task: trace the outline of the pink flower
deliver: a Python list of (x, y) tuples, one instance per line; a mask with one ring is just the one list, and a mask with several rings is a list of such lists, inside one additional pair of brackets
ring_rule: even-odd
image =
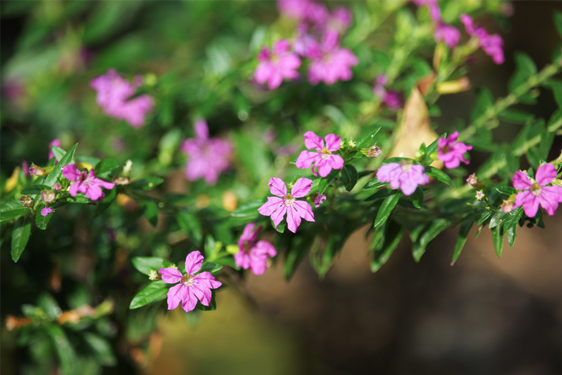
[(53, 189), (59, 191), (57, 190), (62, 190), (62, 188), (57, 181), (53, 187)]
[(418, 185), (424, 185), (429, 183), (429, 177), (424, 173), (424, 167), (410, 162), (404, 161), (399, 163), (391, 163), (383, 165), (377, 170), (376, 177), (381, 182), (390, 182), (391, 189), (396, 189), (400, 188), (405, 195), (410, 195), (414, 193)]
[(312, 59), (308, 71), (308, 79), (311, 84), (315, 85), (322, 81), (328, 85), (332, 85), (339, 80), (344, 81), (350, 80), (353, 76), (351, 68), (359, 63), (358, 58), (348, 49), (339, 47), (338, 37), (338, 33), (332, 30), (327, 30), (324, 35), (319, 49), (316, 56), (308, 56)]
[(131, 84), (119, 75), (114, 69), (110, 69), (106, 74), (93, 79), (90, 83), (91, 87), (97, 91), (96, 100), (106, 115), (119, 119), (127, 121), (132, 126), (136, 128), (144, 126), (146, 114), (153, 109), (154, 103), (153, 99), (148, 95), (142, 95), (130, 100), (127, 100), (134, 95), (137, 87), (142, 86), (142, 76), (136, 76)]
[(472, 18), (466, 14), (461, 14), (460, 19), (464, 25), (466, 30), (469, 35), (478, 39), (481, 47), (487, 55), (488, 54), (496, 64), (501, 64), (504, 62), (503, 45), (503, 40), (498, 34), (489, 35), (485, 29), (475, 24)]
[(305, 0), (277, 0), (277, 6), (280, 13), (290, 18), (298, 20), (302, 20), (306, 17), (307, 9), (311, 1)]
[(271, 193), (277, 197), (268, 197), (268, 201), (257, 210), (261, 215), (270, 216), (273, 221), (276, 228), (287, 213), (287, 226), (290, 231), (295, 233), (301, 222), (301, 218), (314, 223), (314, 215), (310, 206), (307, 202), (298, 200), (295, 198), (301, 198), (306, 196), (311, 190), (312, 180), (305, 178), (298, 179), (292, 188), (290, 194), (287, 194), (287, 189), (285, 184), (280, 178), (271, 178), (269, 184)]
[(562, 202), (562, 186), (546, 186), (554, 181), (557, 175), (556, 168), (551, 164), (544, 164), (539, 166), (535, 175), (536, 181), (532, 181), (525, 172), (517, 171), (513, 178), (513, 186), (520, 191), (516, 196), (515, 204), (514, 208), (522, 206), (527, 217), (534, 217), (538, 211), (539, 205), (547, 211), (548, 215), (553, 215), (558, 207), (558, 203)]
[(289, 51), (290, 45), (287, 40), (279, 40), (274, 45), (272, 54), (267, 47), (264, 47), (258, 56), (260, 62), (255, 70), (254, 77), (257, 83), (262, 84), (268, 83), (268, 89), (274, 89), (279, 87), (284, 79), (293, 79), (298, 77), (297, 69), (301, 66), (301, 62), (298, 56), (294, 53)]
[(328, 28), (336, 31), (341, 34), (347, 30), (351, 23), (352, 19), (352, 15), (348, 8), (341, 6), (334, 9), (334, 10), (328, 19)]
[(244, 269), (250, 268), (255, 275), (260, 275), (264, 273), (267, 268), (267, 261), (268, 257), (274, 257), (278, 253), (271, 243), (263, 240), (258, 240), (258, 235), (262, 228), (261, 226), (254, 230), (255, 226), (255, 223), (250, 223), (245, 228), (238, 242), (240, 251), (234, 255), (235, 263), (238, 266)]
[(219, 175), (229, 167), (229, 163), (228, 158), (232, 155), (233, 147), (229, 141), (216, 138), (209, 138), (206, 120), (200, 119), (194, 123), (195, 138), (185, 140), (182, 145), (182, 151), (189, 157), (185, 170), (186, 178), (192, 182), (203, 177), (208, 185), (215, 185)]
[(297, 160), (295, 165), (299, 168), (310, 168), (313, 163), (315, 164), (311, 169), (315, 177), (316, 175), (316, 168), (321, 177), (325, 177), (334, 169), (342, 169), (344, 165), (344, 161), (342, 156), (331, 154), (341, 148), (341, 138), (333, 134), (329, 134), (325, 137), (326, 145), (324, 145), (324, 140), (311, 131), (309, 131), (304, 134), (306, 148), (310, 150), (314, 149), (317, 151), (302, 151)]
[(438, 23), (435, 30), (434, 37), (435, 41), (442, 41), (450, 48), (455, 47), (458, 43), (460, 39), (461, 35), (459, 30), (452, 26), (442, 23)]
[(307, 33), (307, 28), (306, 24), (300, 24), (298, 30), (298, 35), (293, 44), (293, 49), (298, 55), (309, 58), (314, 58), (321, 55), (320, 46), (318, 42), (315, 37)]
[(375, 85), (373, 91), (374, 95), (380, 99), (382, 104), (392, 110), (399, 110), (402, 106), (402, 101), (401, 96), (398, 92), (390, 90), (386, 90), (384, 86), (387, 84), (387, 79), (385, 73), (378, 75), (375, 81)]
[(53, 152), (52, 151), (51, 146), (54, 146), (61, 147), (61, 143), (59, 139), (54, 139), (49, 145), (49, 156), (48, 158), (49, 160), (53, 158), (54, 156)]
[(41, 210), (41, 216), (45, 217), (51, 213), (52, 213), (56, 212), (51, 208), (47, 206)]
[(460, 164), (461, 161), (466, 164), (470, 164), (468, 160), (464, 159), (463, 154), (472, 149), (472, 146), (457, 141), (459, 135), (458, 131), (456, 131), (447, 138), (440, 138), (438, 142), (439, 149), (438, 150), (438, 159), (444, 162), (446, 168), (450, 169), (457, 168)]
[(28, 162), (25, 159), (22, 163), (22, 170), (25, 176), (28, 177), (30, 175)]
[(90, 200), (97, 200), (103, 197), (104, 194), (101, 188), (112, 189), (115, 184), (101, 180), (95, 177), (93, 168), (89, 171), (80, 171), (74, 163), (63, 167), (63, 176), (70, 181), (75, 182), (70, 185), (69, 192), (71, 196), (76, 196), (78, 192), (85, 194)]
[(318, 194), (314, 200), (314, 206), (317, 208), (321, 205), (326, 198), (327, 198), (325, 194)]
[(167, 297), (168, 310), (174, 310), (182, 301), (182, 308), (187, 312), (194, 310), (198, 300), (205, 306), (209, 306), (212, 298), (212, 294), (211, 289), (217, 289), (223, 284), (215, 279), (215, 277), (209, 272), (203, 272), (196, 274), (201, 268), (204, 258), (199, 251), (195, 251), (188, 254), (186, 258), (185, 265), (186, 274), (184, 275), (176, 268), (172, 267), (164, 268), (160, 268), (158, 272), (162, 275), (162, 279), (165, 283), (172, 284), (179, 283), (169, 289)]

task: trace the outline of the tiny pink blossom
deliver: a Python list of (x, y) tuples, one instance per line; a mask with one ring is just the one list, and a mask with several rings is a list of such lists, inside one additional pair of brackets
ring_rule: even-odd
[(104, 194), (101, 188), (112, 189), (116, 184), (108, 182), (95, 177), (93, 168), (89, 172), (85, 170), (81, 171), (77, 168), (75, 164), (71, 164), (63, 167), (63, 176), (70, 181), (75, 182), (70, 185), (69, 192), (71, 196), (76, 196), (78, 192), (85, 194), (90, 199), (94, 201), (103, 198)]
[(285, 79), (293, 79), (298, 77), (297, 69), (301, 66), (301, 62), (297, 54), (289, 51), (290, 45), (287, 40), (279, 40), (274, 45), (272, 54), (268, 47), (264, 47), (258, 56), (260, 62), (257, 67), (254, 74), (255, 81), (259, 84), (263, 84), (267, 83), (269, 89), (274, 89), (280, 86), (284, 78)]
[(255, 275), (260, 275), (264, 273), (267, 268), (267, 263), (268, 257), (273, 257), (277, 255), (277, 252), (271, 243), (263, 240), (258, 240), (258, 235), (262, 228), (261, 226), (255, 229), (255, 223), (250, 223), (245, 227), (238, 244), (240, 251), (234, 255), (235, 263), (238, 266), (244, 269), (250, 268)]
[(327, 30), (324, 35), (321, 42), (320, 47), (316, 56), (309, 56), (312, 60), (309, 66), (308, 73), (309, 82), (313, 85), (315, 85), (322, 81), (327, 85), (331, 85), (338, 81), (347, 81), (351, 79), (353, 75), (350, 67), (356, 66), (359, 62), (358, 58), (348, 49), (339, 47), (339, 38), (338, 33), (332, 30)]
[(30, 176), (29, 167), (28, 163), (25, 159), (22, 163), (22, 170), (25, 176), (28, 177)]
[(273, 221), (276, 228), (287, 214), (287, 226), (290, 231), (295, 233), (301, 222), (301, 218), (311, 222), (315, 221), (311, 206), (305, 201), (295, 199), (301, 198), (306, 196), (311, 190), (312, 180), (305, 178), (298, 179), (292, 188), (290, 194), (287, 193), (287, 189), (285, 183), (280, 179), (275, 177), (270, 179), (269, 184), (271, 193), (276, 197), (268, 197), (268, 201), (257, 210), (261, 215), (270, 216)]
[(382, 165), (377, 171), (376, 176), (379, 182), (390, 182), (391, 189), (396, 189), (400, 188), (404, 194), (408, 196), (414, 193), (418, 185), (424, 185), (429, 183), (429, 177), (424, 172), (424, 167), (421, 165), (413, 164), (410, 162), (405, 161), (398, 163), (391, 163)]
[(474, 23), (473, 19), (468, 14), (461, 14), (460, 19), (464, 25), (466, 30), (469, 35), (478, 39), (481, 47), (487, 55), (488, 54), (496, 64), (501, 64), (504, 62), (503, 41), (499, 35), (495, 34), (489, 35), (485, 29)]
[(440, 138), (438, 142), (439, 149), (438, 150), (438, 159), (444, 162), (445, 167), (449, 169), (453, 169), (459, 166), (461, 161), (466, 164), (469, 164), (469, 161), (462, 156), (468, 151), (472, 149), (472, 146), (457, 141), (459, 135), (458, 131), (456, 131), (447, 138)]
[(387, 84), (387, 79), (385, 73), (378, 75), (375, 81), (375, 85), (373, 91), (374, 95), (380, 99), (382, 104), (392, 110), (399, 110), (402, 106), (402, 99), (400, 94), (396, 91), (386, 90), (384, 86)]
[(443, 41), (449, 48), (453, 48), (459, 43), (461, 35), (459, 30), (452, 26), (440, 22), (436, 26), (434, 37), (435, 41), (440, 42), (438, 41)]
[(200, 119), (194, 123), (195, 138), (185, 140), (182, 145), (182, 151), (189, 157), (185, 169), (186, 178), (192, 182), (203, 177), (208, 185), (214, 185), (221, 173), (228, 169), (230, 164), (228, 160), (234, 150), (230, 141), (216, 138), (209, 138), (206, 120)]
[(114, 69), (110, 69), (106, 74), (93, 79), (90, 83), (91, 87), (97, 91), (96, 99), (99, 105), (103, 110), (106, 115), (119, 119), (124, 120), (134, 127), (137, 128), (144, 126), (146, 115), (154, 108), (154, 100), (150, 96), (145, 94), (129, 100), (135, 93), (137, 87), (142, 86), (142, 76), (136, 76), (131, 84), (121, 77)]
[(339, 155), (332, 154), (341, 148), (341, 138), (332, 134), (328, 134), (325, 138), (325, 145), (323, 139), (310, 130), (304, 134), (305, 142), (305, 147), (310, 150), (317, 150), (315, 151), (302, 151), (297, 160), (295, 165), (299, 168), (311, 168), (312, 171), (315, 177), (318, 171), (321, 177), (325, 177), (334, 169), (342, 169), (344, 165), (344, 159)]
[(205, 306), (209, 306), (212, 298), (212, 294), (211, 289), (217, 289), (223, 284), (215, 279), (215, 277), (209, 272), (200, 272), (204, 258), (199, 251), (195, 251), (188, 254), (186, 258), (185, 265), (186, 274), (184, 275), (176, 268), (172, 267), (164, 268), (160, 268), (158, 272), (162, 275), (162, 279), (165, 283), (172, 284), (179, 283), (168, 290), (167, 298), (168, 310), (174, 310), (181, 302), (183, 310), (187, 312), (195, 309), (198, 300)]
[(50, 213), (54, 213), (55, 212), (51, 207), (45, 206), (41, 211), (41, 216), (45, 217), (49, 215)]
[(351, 24), (352, 19), (352, 15), (349, 9), (345, 7), (341, 6), (334, 9), (332, 13), (328, 19), (328, 23), (327, 27), (336, 31), (341, 34), (347, 30)]
[(57, 181), (53, 187), (53, 189), (59, 191), (57, 190), (62, 190), (62, 188)]
[(314, 204), (315, 208), (318, 208), (323, 202), (326, 198), (327, 198), (325, 194), (318, 194), (314, 200)]
[(61, 143), (59, 139), (54, 139), (49, 145), (49, 156), (48, 158), (49, 160), (53, 158), (54, 156), (53, 152), (52, 151), (51, 146), (54, 146), (61, 147)]
[(546, 210), (548, 215), (554, 215), (559, 203), (562, 202), (562, 187), (554, 185), (546, 186), (554, 181), (557, 175), (556, 168), (551, 164), (544, 164), (538, 167), (535, 177), (537, 179), (532, 181), (524, 171), (518, 171), (513, 177), (513, 186), (520, 191), (516, 196), (515, 204), (513, 208), (523, 206), (525, 214), (529, 217), (534, 217), (538, 211), (539, 205)]

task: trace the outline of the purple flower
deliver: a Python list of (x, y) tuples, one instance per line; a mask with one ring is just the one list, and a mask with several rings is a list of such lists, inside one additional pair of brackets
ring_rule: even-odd
[(257, 83), (262, 84), (268, 83), (268, 89), (274, 89), (280, 86), (284, 78), (285, 79), (293, 79), (298, 77), (298, 73), (295, 71), (300, 67), (301, 62), (298, 56), (294, 53), (289, 51), (290, 45), (287, 40), (279, 40), (274, 45), (272, 54), (269, 49), (270, 48), (264, 47), (258, 56), (260, 62), (255, 70), (254, 77)]
[(460, 19), (464, 25), (466, 30), (469, 35), (478, 39), (481, 47), (487, 55), (488, 54), (496, 64), (501, 64), (504, 62), (503, 45), (503, 40), (499, 35), (495, 34), (489, 35), (485, 29), (474, 23), (473, 19), (468, 14), (461, 14)]
[(327, 198), (325, 194), (318, 194), (314, 200), (314, 206), (317, 208), (321, 205), (326, 198)]
[(235, 263), (238, 266), (244, 269), (250, 268), (255, 275), (260, 275), (264, 273), (267, 268), (267, 261), (268, 257), (274, 257), (278, 253), (271, 243), (263, 240), (258, 240), (258, 235), (262, 228), (261, 226), (254, 230), (255, 226), (255, 223), (250, 223), (245, 227), (238, 244), (240, 251), (234, 255)]
[(537, 181), (532, 181), (525, 172), (519, 171), (513, 176), (513, 186), (520, 191), (516, 196), (515, 204), (514, 208), (522, 206), (527, 217), (534, 217), (538, 211), (539, 205), (547, 211), (548, 215), (553, 215), (558, 207), (558, 203), (562, 202), (562, 187), (554, 185), (552, 186), (546, 186), (554, 181), (557, 175), (556, 168), (551, 164), (544, 164), (538, 167), (535, 177)]
[(51, 146), (54, 146), (61, 147), (61, 141), (58, 139), (54, 139), (49, 145), (49, 156), (48, 158), (49, 160), (53, 158), (54, 156), (53, 152), (52, 151)]
[(80, 171), (74, 163), (63, 167), (63, 176), (70, 181), (74, 182), (69, 189), (70, 196), (76, 196), (78, 192), (85, 194), (90, 199), (95, 201), (103, 197), (104, 194), (101, 188), (112, 189), (115, 184), (101, 180), (95, 177), (93, 168), (89, 171)]
[(382, 104), (392, 110), (399, 110), (402, 106), (402, 101), (401, 96), (397, 91), (386, 90), (384, 86), (387, 84), (387, 79), (385, 73), (378, 75), (375, 81), (375, 85), (373, 91), (374, 95), (380, 99)]
[(162, 279), (165, 283), (172, 284), (179, 283), (169, 289), (167, 296), (168, 310), (174, 310), (182, 301), (182, 308), (187, 312), (194, 310), (197, 304), (198, 299), (202, 305), (209, 306), (212, 296), (211, 289), (217, 289), (223, 284), (215, 279), (215, 277), (209, 272), (203, 272), (196, 274), (201, 268), (204, 258), (199, 251), (195, 251), (188, 254), (186, 258), (185, 265), (186, 274), (184, 275), (176, 268), (172, 267), (164, 268), (160, 268), (158, 272), (162, 275)]
[[(321, 177), (325, 177), (334, 169), (342, 169), (344, 165), (344, 161), (342, 156), (331, 154), (341, 148), (341, 138), (332, 134), (328, 134), (325, 138), (326, 143), (324, 146), (324, 140), (311, 131), (309, 131), (304, 134), (305, 142), (305, 147), (310, 150), (314, 149), (317, 151), (302, 151), (297, 160), (295, 165), (299, 168), (310, 168), (316, 177), (316, 168)], [(314, 163), (314, 166), (310, 166)]]
[(390, 182), (391, 189), (396, 189), (400, 188), (405, 195), (410, 195), (414, 193), (418, 185), (424, 185), (429, 183), (429, 177), (424, 173), (424, 167), (407, 161), (403, 161), (399, 163), (391, 163), (383, 165), (377, 170), (376, 177), (381, 182)]
[(268, 184), (271, 193), (277, 197), (268, 197), (268, 201), (257, 210), (261, 215), (270, 216), (273, 221), (276, 228), (287, 213), (287, 226), (290, 231), (295, 233), (301, 222), (301, 218), (314, 223), (314, 215), (310, 206), (307, 202), (295, 199), (304, 197), (311, 191), (312, 180), (305, 178), (298, 179), (292, 188), (290, 194), (287, 194), (287, 189), (285, 184), (280, 178), (271, 178)]
[(307, 26), (308, 25), (304, 24), (299, 25), (297, 37), (293, 43), (293, 49), (298, 55), (309, 58), (314, 58), (321, 55), (320, 45), (314, 36), (307, 33)]
[(332, 13), (329, 17), (327, 23), (328, 21), (328, 28), (333, 30), (341, 34), (347, 30), (351, 23), (352, 19), (352, 15), (348, 8), (341, 6), (334, 9)]
[(30, 175), (28, 162), (25, 159), (22, 163), (22, 170), (25, 176), (28, 177)]
[(327, 30), (324, 35), (318, 53), (314, 56), (308, 56), (312, 59), (308, 71), (308, 79), (311, 84), (315, 85), (322, 81), (328, 85), (332, 85), (339, 80), (344, 81), (350, 80), (353, 76), (351, 68), (359, 63), (358, 58), (348, 49), (339, 47), (338, 39), (339, 39), (338, 33), (332, 30)]
[(45, 217), (51, 213), (52, 213), (56, 212), (51, 208), (47, 206), (41, 210), (41, 216)]
[(219, 175), (229, 167), (229, 163), (228, 158), (232, 155), (233, 147), (229, 141), (215, 138), (209, 138), (206, 120), (200, 119), (194, 123), (195, 138), (185, 140), (182, 145), (182, 151), (189, 157), (185, 170), (186, 178), (192, 182), (203, 177), (208, 185), (215, 185)]
[(305, 0), (277, 0), (277, 6), (280, 13), (290, 18), (297, 20), (302, 20), (306, 17), (307, 9), (311, 1)]
[(136, 128), (144, 126), (146, 114), (153, 109), (154, 103), (153, 99), (148, 95), (142, 95), (130, 100), (127, 100), (134, 95), (137, 87), (142, 86), (142, 76), (136, 76), (131, 84), (121, 77), (114, 69), (110, 69), (106, 74), (93, 79), (90, 83), (91, 87), (97, 91), (96, 100), (106, 115), (119, 119), (127, 121), (132, 126)]
[(445, 167), (449, 169), (453, 169), (459, 166), (461, 161), (466, 164), (470, 164), (468, 160), (464, 159), (463, 154), (472, 149), (472, 146), (457, 141), (459, 135), (458, 131), (456, 131), (447, 138), (440, 138), (438, 142), (439, 149), (438, 150), (438, 159), (444, 162)]
[(442, 41), (450, 48), (455, 47), (458, 43), (460, 39), (461, 35), (459, 30), (452, 26), (442, 23), (438, 23), (435, 30), (434, 37), (435, 41)]

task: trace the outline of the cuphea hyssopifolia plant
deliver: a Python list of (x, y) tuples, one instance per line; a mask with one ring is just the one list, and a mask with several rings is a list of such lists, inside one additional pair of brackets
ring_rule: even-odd
[[(401, 1), (353, 3), (353, 10), (312, 1), (278, 0), (280, 19), (272, 28), (260, 27), (252, 38), (251, 56), (226, 56), (209, 47), (222, 63), (201, 67), (206, 74), (179, 74), (160, 80), (111, 70), (92, 74), (89, 113), (137, 135), (157, 140), (158, 155), (136, 151), (122, 167), (115, 161), (81, 154), (75, 145), (63, 151), (64, 137), (52, 141), (47, 164), (23, 163), (4, 184), (0, 208), (3, 234), (9, 233), (12, 259), (24, 268), (37, 257), (54, 266), (48, 279), (56, 300), (44, 289), (33, 306), (22, 300), (24, 317), (9, 316), (7, 328), (27, 330), (30, 338), (46, 333), (57, 346), (62, 369), (69, 374), (81, 357), (68, 348), (84, 339), (106, 354), (104, 365), (116, 362), (108, 340), (121, 335), (106, 327), (118, 321), (132, 350), (143, 346), (142, 338), (154, 331), (157, 312), (182, 308), (188, 321), (197, 319), (203, 311), (216, 309), (216, 291), (237, 282), (246, 272), (261, 276), (275, 261), (289, 278), (307, 255), (318, 274), (324, 277), (349, 236), (362, 228), (368, 234), (372, 272), (383, 266), (404, 236), (411, 237), (413, 258), (418, 262), (431, 242), (445, 229), (459, 230), (451, 261), (456, 262), (472, 228), (490, 228), (496, 253), (501, 256), (505, 236), (513, 246), (519, 226), (544, 227), (542, 214), (554, 215), (562, 200), (561, 157), (549, 157), (555, 136), (562, 127), (562, 83), (553, 78), (560, 70), (560, 55), (540, 71), (526, 54), (515, 54), (516, 71), (509, 83), (507, 96), (495, 100), (487, 88), (477, 88), (474, 108), (467, 123), (439, 124), (439, 97), (471, 89), (467, 72), (479, 48), (496, 64), (504, 63), (503, 40), (475, 23), (473, 10), (449, 1), (419, 0), (408, 6)], [(520, 108), (538, 103), (539, 88), (551, 90), (559, 108), (545, 121)], [(505, 123), (524, 125), (513, 141), (500, 144), (492, 142), (492, 130)], [(380, 49), (373, 47), (380, 24), (395, 25), (395, 35)], [(86, 270), (72, 270), (70, 257), (96, 259)], [(23, 252), (33, 238), (51, 247), (43, 253)], [(221, 114), (235, 108), (240, 124), (221, 124)], [(490, 3), (481, 9), (501, 16), (502, 8)], [(471, 162), (477, 152), (490, 157), (479, 166)], [(179, 175), (184, 194), (170, 192)], [(175, 127), (173, 107), (177, 101), (180, 120)], [(85, 290), (104, 297), (101, 304), (93, 299)], [(186, 127), (186, 107), (195, 125)], [(58, 291), (74, 284), (67, 297)], [(556, 16), (558, 28), (562, 30), (562, 16)], [(224, 65), (238, 59), (231, 71)]]

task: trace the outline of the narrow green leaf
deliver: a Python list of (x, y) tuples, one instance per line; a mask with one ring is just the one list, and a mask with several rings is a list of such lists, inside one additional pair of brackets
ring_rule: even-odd
[(61, 365), (61, 369), (63, 374), (71, 374), (75, 373), (77, 359), (76, 354), (73, 347), (70, 343), (62, 327), (56, 324), (47, 324), (45, 328), (51, 338)]
[(429, 176), (435, 178), (435, 179), (448, 185), (450, 185), (451, 181), (449, 176), (442, 171), (436, 168), (429, 166), (427, 167), (426, 168), (425, 173)]
[(489, 224), (489, 228), (492, 229), (502, 224), (505, 220), (507, 216), (504, 212), (500, 210), (501, 211), (496, 212), (492, 217)]
[(460, 255), (463, 248), (467, 240), (468, 235), (473, 225), (474, 224), (472, 220), (467, 220), (461, 224), (459, 231), (452, 258), (451, 266), (455, 263)]
[(376, 179), (378, 178), (374, 178), (366, 184), (363, 188), (365, 190), (372, 190), (377, 189), (388, 184), (388, 183), (381, 182)]
[(512, 109), (507, 109), (498, 114), (499, 118), (509, 123), (520, 124), (524, 124), (528, 121), (533, 119), (534, 115), (530, 113), (523, 111)]
[(139, 179), (131, 182), (128, 186), (130, 188), (143, 190), (145, 191), (150, 190), (159, 185), (163, 183), (164, 181), (162, 178), (158, 177), (147, 177), (145, 178)]
[(553, 16), (556, 29), (560, 37), (562, 38), (562, 12), (558, 11), (555, 11)]
[(58, 163), (54, 166), (53, 170), (47, 175), (43, 184), (51, 188), (54, 186), (61, 174), (62, 170), (65, 166), (73, 163), (74, 155), (78, 145), (77, 142), (69, 151), (65, 153)]
[(504, 237), (503, 236), (502, 226), (500, 225), (498, 226), (497, 226), (491, 230), (492, 234), (492, 237), (495, 250), (498, 257), (501, 258), (503, 246)]
[(53, 145), (51, 146), (50, 147), (52, 152), (56, 160), (59, 161), (63, 158), (66, 152), (65, 150), (58, 146)]
[(209, 272), (214, 275), (218, 274), (223, 267), (223, 266), (213, 262), (204, 262), (201, 268), (197, 273), (205, 272)]
[(511, 246), (512, 248), (515, 241), (517, 232), (517, 227), (516, 225), (507, 229), (506, 232), (507, 237), (510, 248)]
[(30, 237), (31, 231), (31, 223), (26, 217), (22, 217), (16, 221), (12, 232), (11, 253), (12, 258), (14, 262), (18, 261), (26, 246)]
[(146, 275), (150, 275), (151, 270), (157, 271), (161, 268), (165, 268), (172, 267), (172, 263), (163, 259), (155, 257), (136, 257), (132, 259), (132, 263), (135, 268), (140, 272)]
[(146, 218), (153, 227), (156, 227), (158, 223), (158, 205), (156, 201), (148, 198), (142, 201), (141, 204), (143, 208), (143, 213)]
[(424, 198), (424, 193), (421, 187), (419, 185), (412, 195), (410, 195), (410, 198), (414, 206), (419, 209), (423, 206)]
[(358, 173), (356, 169), (353, 165), (347, 164), (343, 167), (342, 174), (342, 180), (344, 184), (345, 188), (348, 192), (351, 191), (356, 184), (358, 179)]
[(249, 217), (253, 218), (258, 216), (258, 208), (262, 206), (266, 202), (266, 198), (255, 198), (257, 199), (252, 199), (239, 206), (231, 215), (232, 217), (245, 218)]
[(550, 86), (553, 91), (554, 96), (559, 108), (562, 108), (562, 82), (560, 81), (551, 80), (550, 82)]
[(378, 212), (374, 224), (375, 229), (385, 223), (394, 208), (398, 202), (401, 195), (401, 193), (395, 190), (392, 195), (388, 196), (383, 202)]
[(371, 261), (371, 272), (375, 272), (379, 270), (388, 260), (398, 245), (402, 237), (404, 232), (404, 228), (400, 225), (393, 221), (387, 222), (387, 224), (385, 229), (384, 236), (378, 243), (375, 247), (373, 254), (373, 257)]
[(498, 186), (497, 185), (496, 190), (502, 194), (509, 196), (510, 196), (517, 193), (517, 191), (515, 188), (508, 186)]
[(112, 348), (109, 342), (104, 338), (98, 335), (88, 332), (83, 333), (84, 341), (86, 341), (93, 352), (94, 357), (99, 364), (105, 366), (115, 366), (117, 363), (117, 361)]
[(481, 216), (477, 222), (477, 225), (481, 225), (485, 223), (493, 214), (493, 212), (488, 210), (484, 212), (483, 212)]
[(378, 133), (382, 127), (378, 126), (372, 130), (368, 131), (356, 144), (358, 148), (367, 148), (374, 145), (375, 144), (374, 139), (377, 133)]
[(11, 200), (4, 202), (0, 203), (0, 222), (6, 221), (29, 212), (31, 210), (26, 207), (18, 200)]
[(94, 169), (95, 171), (95, 175), (98, 176), (102, 174), (106, 173), (118, 168), (119, 164), (114, 160), (110, 159), (107, 159), (103, 160), (98, 163), (97, 164)]
[(190, 236), (194, 243), (201, 243), (203, 236), (203, 230), (200, 222), (196, 216), (188, 211), (183, 210), (179, 211), (176, 217), (178, 223), (180, 227), (186, 234)]
[(168, 291), (167, 284), (163, 281), (156, 281), (151, 283), (134, 297), (131, 302), (129, 308), (134, 309), (141, 307), (153, 302), (164, 300), (167, 296)]
[(523, 207), (518, 207), (518, 208), (512, 211), (508, 214), (504, 224), (504, 229), (507, 230), (517, 225), (519, 221), (523, 215)]
[(21, 194), (24, 195), (37, 195), (41, 193), (41, 191), (45, 190), (49, 190), (52, 189), (48, 186), (39, 184), (34, 184), (26, 187), (22, 190)]
[(412, 250), (413, 256), (416, 262), (419, 262), (421, 258), (425, 252), (427, 247), (433, 239), (434, 240), (437, 236), (437, 235), (447, 228), (451, 222), (445, 219), (439, 218), (433, 221), (419, 236), (418, 240), (414, 242)]

